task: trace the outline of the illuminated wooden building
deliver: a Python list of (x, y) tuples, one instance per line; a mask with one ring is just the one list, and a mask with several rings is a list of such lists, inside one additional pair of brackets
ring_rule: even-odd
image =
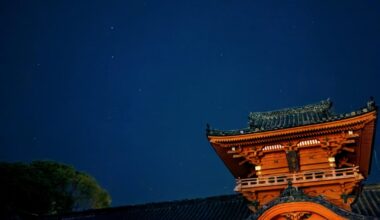
[(331, 110), (332, 103), (328, 100), (316, 104), (267, 112), (250, 113), (248, 128), (226, 131), (207, 128), (207, 136), (212, 146), (236, 179), (235, 191), (241, 193), (250, 203), (250, 208), (253, 212), (252, 219), (354, 219), (361, 217), (351, 212), (351, 205), (355, 200), (361, 189), (361, 181), (369, 176), (377, 111), (373, 100), (369, 101), (365, 107), (349, 113), (341, 114), (334, 114)]
[(53, 220), (75, 219), (98, 220), (110, 219), (117, 220), (131, 219), (142, 220), (195, 220), (216, 219), (220, 220), (289, 219), (307, 219), (311, 220), (332, 219), (377, 219), (380, 215), (380, 184), (376, 184), (361, 186), (361, 182), (369, 175), (377, 110), (373, 101), (368, 102), (366, 106), (356, 111), (344, 114), (334, 114), (331, 110), (331, 102), (327, 100), (316, 104), (270, 112), (250, 113), (249, 118), (249, 128), (230, 131), (223, 131), (207, 128), (207, 135), (211, 144), (236, 179), (236, 191), (242, 195), (229, 195), (195, 199), (134, 205), (44, 216), (22, 216), (26, 213), (16, 213), (13, 219), (30, 219)]

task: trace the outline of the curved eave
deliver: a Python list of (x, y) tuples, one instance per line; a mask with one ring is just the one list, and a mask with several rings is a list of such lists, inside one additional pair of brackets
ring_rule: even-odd
[(252, 167), (249, 163), (247, 163), (240, 165), (238, 164), (244, 159), (240, 158), (233, 158), (231, 154), (228, 154), (226, 148), (221, 147), (217, 144), (211, 144), (213, 148), (217, 154), (234, 177), (235, 179), (240, 178), (246, 178), (247, 176), (250, 172)]
[(324, 122), (316, 124), (306, 125), (289, 128), (267, 131), (255, 133), (250, 133), (237, 135), (225, 136), (215, 136), (209, 135), (208, 138), (211, 143), (216, 143), (220, 144), (224, 146), (232, 146), (237, 143), (248, 142), (249, 144), (252, 143), (261, 142), (266, 139), (281, 137), (286, 137), (288, 139), (295, 135), (303, 133), (313, 133), (323, 131), (328, 131), (330, 132), (340, 128), (354, 125), (359, 124), (365, 124), (376, 119), (376, 111), (373, 111), (360, 115), (344, 119), (328, 122)]
[(268, 142), (288, 140), (312, 136), (318, 136), (338, 132), (360, 126), (361, 132), (361, 137), (359, 143), (359, 150), (357, 153), (359, 168), (362, 174), (367, 177), (369, 173), (371, 162), (371, 156), (373, 147), (374, 133), (377, 111), (372, 111), (365, 114), (331, 122), (327, 122), (316, 124), (296, 127), (264, 132), (229, 136), (208, 136), (209, 141), (216, 152), (223, 161), (235, 178), (247, 176), (251, 168), (247, 165), (240, 166), (239, 163), (244, 159), (240, 158), (234, 158), (229, 154), (227, 152), (230, 147), (237, 146), (241, 146)]

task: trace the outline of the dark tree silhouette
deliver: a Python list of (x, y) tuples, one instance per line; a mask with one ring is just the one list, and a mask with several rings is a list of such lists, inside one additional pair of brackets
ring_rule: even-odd
[(35, 161), (29, 164), (21, 163), (0, 163), (0, 210), (3, 216), (7, 215), (11, 212), (22, 213), (30, 215), (51, 214), (95, 208), (109, 207), (111, 200), (110, 195), (103, 189), (98, 184), (95, 179), (86, 173), (77, 171), (71, 166), (51, 161)]

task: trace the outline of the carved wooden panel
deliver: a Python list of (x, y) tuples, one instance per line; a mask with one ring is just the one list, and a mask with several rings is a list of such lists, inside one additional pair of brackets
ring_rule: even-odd
[(317, 147), (309, 148), (305, 148), (299, 149), (300, 167), (300, 171), (314, 170), (321, 169), (329, 169), (330, 167), (328, 160), (328, 156), (325, 150), (319, 146)]
[(275, 174), (288, 173), (289, 171), (285, 151), (278, 151), (280, 152), (276, 152), (265, 154), (263, 157), (261, 161), (261, 174), (264, 175), (271, 175)]

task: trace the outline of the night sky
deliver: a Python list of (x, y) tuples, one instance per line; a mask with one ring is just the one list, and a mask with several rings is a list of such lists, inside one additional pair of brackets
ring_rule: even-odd
[[(0, 4), (0, 160), (9, 162), (22, 161), (27, 162), (37, 159), (50, 159), (69, 164), (94, 176), (113, 198), (113, 206), (202, 197), (233, 193), (234, 179), (208, 143), (205, 132), (206, 124), (210, 123), (212, 127), (226, 130), (246, 127), (250, 111), (266, 111), (312, 103), (329, 98), (333, 101), (335, 112), (346, 112), (363, 107), (372, 95), (380, 104), (380, 1), (208, 1), (202, 0), (180, 1), (176, 0), (142, 1), (37, 1), (3, 0)], [(373, 159), (370, 182), (380, 181), (380, 163)], [(379, 128), (374, 153), (380, 156)]]

